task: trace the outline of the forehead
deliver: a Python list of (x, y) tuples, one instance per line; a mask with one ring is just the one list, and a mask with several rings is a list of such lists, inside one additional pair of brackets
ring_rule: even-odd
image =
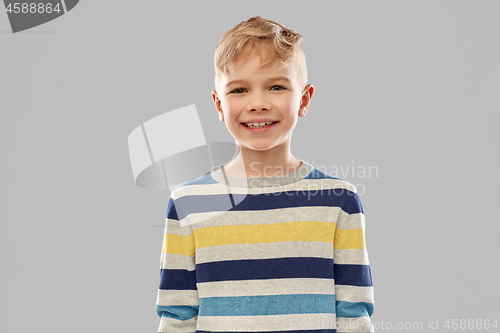
[(241, 80), (264, 79), (278, 76), (283, 77), (287, 77), (291, 80), (293, 79), (294, 71), (290, 63), (283, 64), (279, 61), (275, 60), (261, 67), (262, 61), (262, 57), (254, 52), (250, 55), (244, 56), (229, 65), (227, 74), (222, 74), (222, 80), (223, 84), (227, 84), (235, 80)]

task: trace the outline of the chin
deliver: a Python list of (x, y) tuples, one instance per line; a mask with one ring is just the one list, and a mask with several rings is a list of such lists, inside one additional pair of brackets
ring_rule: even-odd
[(278, 145), (274, 144), (260, 145), (253, 144), (249, 144), (246, 146), (250, 149), (258, 151), (263, 151), (270, 150), (276, 147)]

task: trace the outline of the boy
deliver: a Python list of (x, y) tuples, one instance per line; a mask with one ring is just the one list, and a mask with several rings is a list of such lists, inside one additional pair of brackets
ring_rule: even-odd
[(307, 82), (307, 72), (300, 34), (273, 21), (257, 16), (240, 23), (223, 36), (215, 51), (215, 89), (211, 93), (219, 116), (235, 139), (240, 151), (229, 163), (215, 167), (201, 177), (187, 182), (172, 191), (168, 206), (161, 262), (160, 281), (156, 310), (160, 318), (159, 332), (298, 332), (373, 332), (370, 317), (374, 311), (373, 286), (365, 243), (364, 214), (355, 186), (345, 181), (325, 174), (303, 160), (297, 159), (290, 154), (291, 135), (299, 115), (304, 118), (315, 88)]

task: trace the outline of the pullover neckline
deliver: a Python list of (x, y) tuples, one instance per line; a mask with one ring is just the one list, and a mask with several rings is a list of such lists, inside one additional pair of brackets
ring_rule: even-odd
[(313, 166), (303, 160), (298, 160), (302, 162), (299, 168), (294, 171), (294, 172), (278, 176), (267, 177), (251, 178), (237, 177), (231, 176), (222, 171), (223, 164), (213, 167), (210, 171), (212, 178), (219, 183), (233, 187), (256, 188), (262, 188), (267, 187), (288, 185), (300, 181), (309, 175), (313, 171)]

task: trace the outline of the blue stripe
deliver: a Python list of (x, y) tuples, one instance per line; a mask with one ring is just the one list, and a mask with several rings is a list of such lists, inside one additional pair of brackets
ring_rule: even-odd
[(372, 315), (374, 311), (374, 304), (365, 302), (356, 302), (336, 301), (336, 313), (337, 317), (346, 317), (350, 318), (357, 317), (368, 317)]
[(180, 184), (177, 188), (184, 187), (182, 186), (197, 185), (205, 185), (218, 184), (218, 182), (214, 179), (213, 179), (211, 175), (211, 171), (208, 171), (203, 175), (197, 178), (189, 180), (185, 182)]
[(156, 305), (156, 311), (159, 317), (167, 317), (183, 321), (191, 319), (197, 315), (199, 310), (199, 306), (183, 306), (179, 305), (175, 306), (166, 306)]
[(371, 271), (369, 265), (362, 265), (340, 264), (334, 264), (334, 272), (335, 284), (338, 285), (366, 286), (372, 286)]
[(352, 204), (352, 206), (348, 209), (350, 213), (351, 214), (360, 212), (364, 214), (364, 213), (360, 199), (358, 193), (354, 193), (354, 198)]
[(179, 220), (175, 206), (174, 201), (172, 198), (170, 198), (168, 204), (167, 209), (167, 213), (166, 217), (169, 219), (176, 220), (178, 221)]
[(160, 282), (159, 289), (168, 290), (196, 290), (196, 272), (180, 269), (160, 269)]
[(196, 264), (196, 278), (198, 283), (219, 281), (266, 279), (293, 278), (316, 278), (333, 279), (333, 259), (306, 257), (289, 257), (285, 258), (262, 259), (248, 260), (233, 260)]
[[(177, 220), (185, 218), (188, 214), (199, 213), (205, 213), (215, 211), (233, 211), (264, 210), (300, 207), (341, 207), (346, 213), (351, 214), (359, 213), (362, 209), (359, 204), (353, 204), (353, 195), (355, 202), (360, 200), (356, 193), (342, 188), (337, 188), (321, 190), (312, 189), (308, 191), (305, 187), (296, 191), (284, 191), (275, 196), (273, 193), (253, 194), (231, 194), (235, 204), (235, 206), (227, 194), (211, 195), (187, 195), (175, 200), (176, 210), (170, 209), (169, 217)], [(171, 205), (169, 201), (169, 209)]]
[(314, 167), (310, 174), (305, 177), (304, 179), (312, 180), (317, 179), (334, 179), (341, 180), (340, 178), (334, 177), (326, 174), (321, 171), (320, 171)]
[(245, 316), (272, 315), (320, 313), (335, 313), (335, 295), (317, 294), (292, 294), (290, 295), (247, 296), (227, 297), (220, 297), (200, 298), (200, 311), (199, 316)]

